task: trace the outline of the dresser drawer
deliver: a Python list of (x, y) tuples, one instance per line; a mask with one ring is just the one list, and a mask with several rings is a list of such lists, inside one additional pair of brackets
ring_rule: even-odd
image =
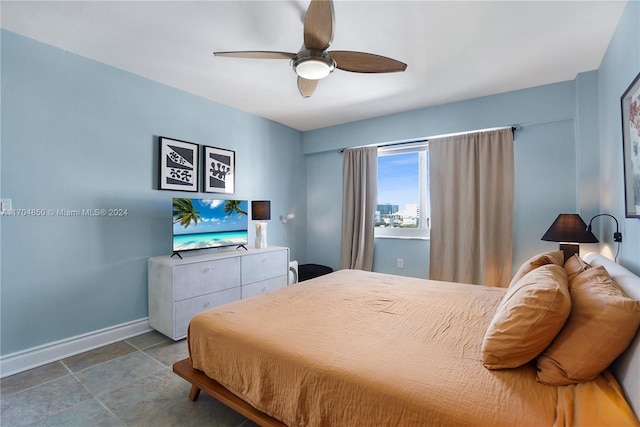
[(242, 283), (247, 284), (283, 275), (288, 272), (288, 259), (286, 250), (280, 251), (273, 251), (247, 255), (242, 258)]
[(206, 261), (179, 265), (174, 267), (173, 276), (173, 293), (174, 301), (180, 301), (189, 298), (222, 290), (238, 286), (240, 285), (240, 257), (234, 257), (225, 259)]
[(174, 322), (174, 336), (176, 340), (186, 337), (187, 333), (188, 325), (192, 317), (201, 312), (212, 308), (241, 299), (241, 291), (240, 287), (233, 288), (181, 301), (175, 303), (174, 312), (175, 317)]
[(280, 276), (274, 278), (245, 285), (242, 286), (242, 299), (243, 299), (258, 295), (273, 291), (287, 286), (288, 280), (288, 276)]

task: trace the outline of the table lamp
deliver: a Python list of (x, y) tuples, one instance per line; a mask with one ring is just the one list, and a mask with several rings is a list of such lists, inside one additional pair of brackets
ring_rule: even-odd
[(259, 221), (255, 223), (256, 229), (255, 248), (261, 249), (267, 247), (267, 223), (262, 221), (270, 220), (270, 201), (252, 201), (252, 220)]
[(599, 241), (587, 227), (585, 223), (578, 214), (560, 214), (552, 224), (543, 236), (541, 240), (549, 241), (560, 242), (559, 248), (563, 251), (565, 261), (575, 254), (579, 253), (579, 243), (598, 243)]

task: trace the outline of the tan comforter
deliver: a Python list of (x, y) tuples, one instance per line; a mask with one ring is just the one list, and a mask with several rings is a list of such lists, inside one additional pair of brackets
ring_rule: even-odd
[(258, 409), (292, 426), (501, 426), (622, 425), (636, 422), (613, 377), (606, 375), (589, 384), (560, 388), (542, 385), (535, 380), (535, 367), (531, 365), (509, 370), (491, 371), (482, 367), (480, 351), (483, 335), (503, 294), (503, 289), (417, 279), (351, 270), (342, 270), (282, 290), (219, 307), (194, 317), (189, 328), (189, 348), (194, 368), (201, 370)]

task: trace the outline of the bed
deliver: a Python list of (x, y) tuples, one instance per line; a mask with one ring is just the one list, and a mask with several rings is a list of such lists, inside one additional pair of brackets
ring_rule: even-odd
[[(193, 384), (188, 398), (195, 401), (202, 390), (262, 426), (417, 426), (497, 426), (640, 425), (635, 414), (640, 414), (640, 354), (637, 332), (640, 314), (640, 278), (598, 254), (590, 254), (569, 272), (555, 252), (536, 255), (521, 267), (508, 289), (435, 281), (352, 270), (341, 270), (264, 295), (232, 303), (199, 314), (190, 321), (188, 340), (190, 357), (174, 364), (174, 372)], [(616, 342), (610, 344), (597, 334), (613, 335), (605, 328), (601, 331), (578, 316), (582, 302), (578, 301), (578, 281), (589, 274), (599, 281), (606, 273), (626, 295), (616, 295), (616, 322), (606, 326), (616, 331)], [(576, 329), (585, 326), (595, 335), (575, 346)], [(539, 283), (549, 279), (553, 283), (540, 292)], [(597, 305), (598, 313), (609, 310)], [(610, 367), (606, 357), (615, 358)]]

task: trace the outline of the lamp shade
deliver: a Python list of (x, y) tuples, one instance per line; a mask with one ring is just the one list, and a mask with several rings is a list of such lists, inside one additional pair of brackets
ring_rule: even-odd
[(270, 201), (252, 201), (252, 220), (270, 220)]
[(543, 236), (541, 240), (557, 242), (580, 243), (598, 243), (599, 241), (591, 231), (587, 230), (587, 226), (578, 214), (560, 214), (552, 224)]

